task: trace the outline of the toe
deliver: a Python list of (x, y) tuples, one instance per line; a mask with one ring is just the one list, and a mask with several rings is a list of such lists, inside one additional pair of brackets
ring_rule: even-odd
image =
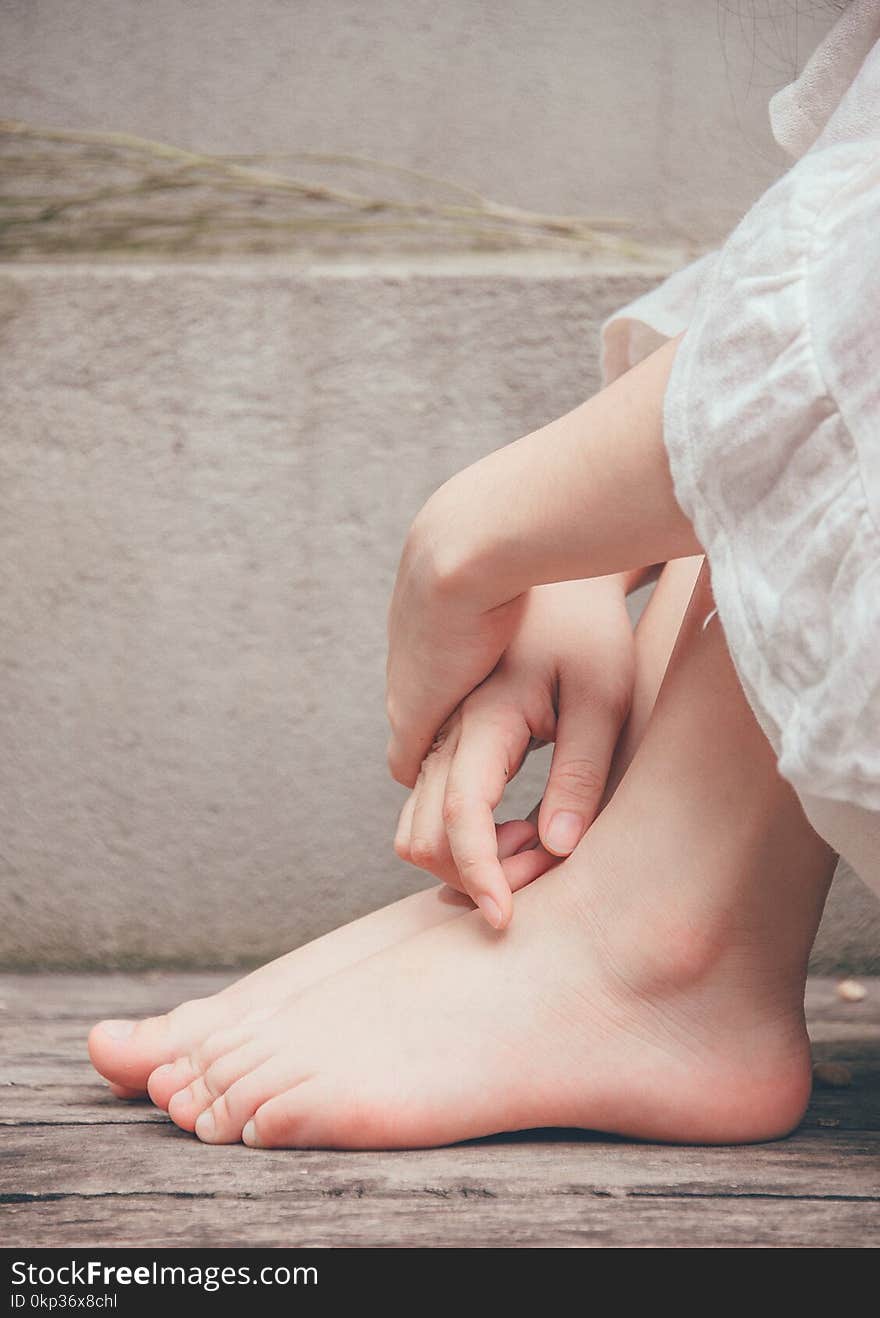
[(110, 1081), (108, 1087), (113, 1096), (120, 1100), (129, 1101), (143, 1099), (146, 1097), (144, 1089), (128, 1088)]
[(205, 1085), (212, 1098), (216, 1099), (226, 1092), (233, 1084), (265, 1062), (272, 1052), (269, 1042), (256, 1038), (220, 1057), (209, 1066), (204, 1074)]
[(259, 1020), (253, 1022), (249, 1016), (234, 1026), (216, 1030), (207, 1036), (194, 1051), (191, 1059), (195, 1071), (200, 1074), (204, 1074), (220, 1059), (235, 1052), (252, 1041), (255, 1033), (255, 1026)]
[(199, 1115), (212, 1105), (213, 1099), (205, 1084), (203, 1077), (196, 1077), (190, 1084), (174, 1093), (168, 1103), (168, 1114), (175, 1123), (183, 1129), (192, 1132), (195, 1128)]
[[(220, 1030), (230, 1019), (241, 1019), (245, 1008), (231, 989), (211, 997), (186, 1001), (167, 1014), (138, 1021), (103, 1021), (94, 1027), (89, 1037), (89, 1051), (94, 1067), (112, 1084), (145, 1093), (148, 1080), (157, 1069), (196, 1049), (201, 1052), (210, 1040), (216, 1050), (200, 1057), (194, 1072), (202, 1070), (222, 1051), (228, 1051), (231, 1045), (227, 1036), (236, 1036), (240, 1031), (240, 1025)], [(167, 1098), (159, 1105), (166, 1106)]]
[[(193, 1130), (199, 1116), (241, 1079), (257, 1069), (271, 1053), (270, 1042), (250, 1038), (247, 1043), (212, 1062), (201, 1074), (183, 1076), (183, 1071), (179, 1072), (181, 1079), (176, 1091), (169, 1096), (167, 1111), (172, 1119), (184, 1129)], [(184, 1059), (190, 1066), (202, 1058)]]
[(172, 1097), (189, 1086), (199, 1077), (204, 1077), (223, 1060), (224, 1066), (214, 1073), (216, 1088), (212, 1090), (212, 1097), (216, 1097), (226, 1085), (241, 1075), (254, 1064), (256, 1057), (246, 1053), (240, 1067), (224, 1065), (226, 1057), (234, 1057), (239, 1050), (253, 1040), (253, 1029), (241, 1026), (213, 1033), (190, 1054), (178, 1058), (172, 1063), (160, 1066), (149, 1075), (148, 1091), (153, 1103), (168, 1111)]
[(314, 1118), (316, 1107), (313, 1093), (314, 1083), (306, 1081), (271, 1098), (256, 1109), (252, 1118), (246, 1122), (242, 1132), (242, 1142), (252, 1148), (309, 1148), (326, 1146), (328, 1142), (327, 1132), (318, 1131)]
[(140, 1021), (128, 1020), (108, 1020), (100, 1022), (90, 1032), (88, 1043), (90, 1058), (97, 1071), (114, 1085), (141, 1093), (145, 1091), (147, 1078), (152, 1070), (161, 1062), (169, 1060), (165, 1053), (169, 1045), (169, 1016), (159, 1016)]
[(173, 1062), (158, 1066), (149, 1076), (147, 1085), (148, 1095), (157, 1107), (167, 1110), (172, 1097), (190, 1084), (198, 1076), (199, 1071), (189, 1056), (178, 1058)]
[(274, 1095), (290, 1087), (291, 1081), (277, 1062), (269, 1061), (235, 1082), (200, 1115), (196, 1124), (196, 1135), (206, 1143), (230, 1143), (241, 1140), (243, 1127), (249, 1122), (258, 1108)]

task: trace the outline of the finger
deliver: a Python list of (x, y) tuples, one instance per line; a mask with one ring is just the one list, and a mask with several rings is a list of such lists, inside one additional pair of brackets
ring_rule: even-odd
[[(504, 822), (496, 828), (497, 853), (500, 860), (512, 857), (521, 849), (538, 843), (537, 807), (530, 820), (512, 819)], [(425, 774), (421, 771), (416, 785), (408, 796), (400, 813), (394, 840), (394, 849), (399, 858), (414, 864), (410, 846), (415, 810), (421, 795)], [(453, 881), (458, 877), (450, 854), (447, 858)], [(524, 884), (515, 882), (511, 885), (514, 891)], [(442, 798), (438, 815), (442, 819)], [(447, 878), (446, 873), (439, 877)]]
[(422, 765), (411, 821), (409, 849), (411, 863), (458, 888), (458, 876), (450, 850), (443, 818), (443, 805), (450, 765), (459, 741), (460, 722), (456, 720), (451, 728), (442, 729)]
[(393, 844), (396, 854), (404, 861), (411, 861), (410, 846), (411, 827), (418, 789), (418, 780), (416, 785), (407, 797), (399, 817)]
[(560, 687), (556, 742), (547, 785), (539, 813), (539, 835), (545, 849), (559, 857), (570, 855), (599, 810), (621, 721), (584, 688), (569, 685)]
[(503, 860), (513, 856), (519, 851), (527, 846), (537, 842), (537, 831), (536, 822), (519, 819), (513, 819), (504, 822), (496, 827), (496, 842), (498, 859)]
[[(388, 747), (388, 766), (395, 780), (412, 787), (436, 728), (447, 722), (462, 702), (492, 673), (516, 630), (527, 603), (528, 591), (485, 611), (463, 616), (452, 600), (441, 610), (444, 622), (431, 626), (429, 642), (422, 635), (417, 645), (402, 645), (401, 637), (409, 629), (400, 622), (405, 611), (396, 587), (389, 614), (389, 654), (386, 669), (386, 711), (392, 729)], [(418, 616), (425, 602), (417, 599), (414, 612)]]
[(505, 928), (512, 914), (511, 890), (498, 857), (498, 847), (493, 811), (501, 799), (508, 781), (520, 764), (529, 740), (529, 729), (521, 712), (513, 706), (506, 710), (494, 709), (491, 715), (481, 711), (480, 701), (464, 706), (460, 741), (449, 772), (443, 809), (450, 850), (464, 888), (480, 908), (488, 922), (496, 929)]
[(503, 861), (502, 867), (512, 892), (516, 892), (529, 884), (546, 872), (560, 863), (559, 858), (549, 854), (541, 845), (536, 848), (524, 851)]

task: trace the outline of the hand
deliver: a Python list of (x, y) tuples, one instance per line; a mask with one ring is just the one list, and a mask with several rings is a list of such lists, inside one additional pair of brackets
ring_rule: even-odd
[(667, 344), (574, 411), (538, 431), (500, 449), (453, 477), (428, 502), (414, 521), (404, 549), (390, 610), (387, 706), (392, 731), (388, 760), (394, 778), (412, 788), (436, 731), (471, 690), (491, 673), (515, 633), (529, 588), (544, 584), (622, 572), (646, 564), (701, 552), (694, 531), (675, 499), (662, 433), (662, 404), (676, 343)]
[(465, 526), (480, 518), (479, 486), (469, 480), (471, 469), (467, 469), (438, 490), (419, 513), (405, 542), (389, 612), (386, 711), (392, 729), (387, 756), (392, 776), (404, 786), (413, 787), (435, 734), (460, 701), (492, 671), (515, 632), (525, 606), (526, 594), (485, 608), (478, 595), (462, 579), (454, 560), (455, 546), (465, 544)]
[[(465, 699), (445, 723), (423, 763), (414, 788), (402, 811), (395, 839), (396, 853), (472, 897), (493, 928), (505, 927), (512, 913), (511, 894), (574, 849), (600, 808), (614, 749), (629, 709), (634, 673), (634, 641), (621, 577), (606, 577), (534, 588), (523, 598), (520, 625), (491, 675)], [(540, 848), (529, 849), (535, 837), (526, 821), (509, 821), (496, 829), (493, 813), (533, 742), (556, 742), (550, 773), (537, 821)]]

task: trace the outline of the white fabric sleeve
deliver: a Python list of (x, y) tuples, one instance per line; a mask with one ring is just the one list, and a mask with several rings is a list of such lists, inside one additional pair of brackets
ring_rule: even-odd
[(683, 332), (692, 319), (701, 289), (718, 258), (718, 252), (711, 252), (670, 276), (658, 286), (617, 311), (603, 324), (601, 332), (601, 364), (603, 381), (606, 385), (649, 355), (669, 339)]
[(865, 140), (815, 148), (764, 196), (730, 238), (702, 289), (692, 322), (678, 351), (665, 398), (664, 433), (677, 495), (708, 555), (719, 615), (745, 691), (779, 757), (779, 769), (802, 794), (880, 811), (880, 306), (880, 150)]

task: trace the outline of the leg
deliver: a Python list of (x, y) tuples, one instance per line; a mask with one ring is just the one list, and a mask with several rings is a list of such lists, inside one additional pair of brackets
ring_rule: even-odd
[(802, 1007), (806, 964), (831, 876), (834, 856), (808, 825), (743, 697), (717, 619), (702, 629), (712, 603), (705, 571), (697, 585), (644, 739), (617, 793), (569, 860), (517, 896), (514, 924), (499, 936), (470, 914), (407, 940), (321, 982), (263, 1022), (210, 1038), (193, 1059), (200, 1074), (169, 1101), (172, 1118), (210, 1143), (239, 1140), (262, 1146), (395, 1147), (429, 1145), (537, 1125), (586, 1126), (654, 1140), (727, 1143), (777, 1137), (799, 1122), (810, 1089), (810, 1059)]
[[(357, 921), (281, 957), (210, 998), (183, 1004), (167, 1015), (142, 1021), (103, 1022), (91, 1032), (89, 1044), (93, 1063), (121, 1098), (142, 1096), (151, 1071), (193, 1051), (214, 1031), (271, 1011), (318, 980), (421, 931), (465, 913), (471, 905), (446, 888), (433, 887)], [(667, 566), (637, 628), (636, 675), (633, 706), (612, 771), (612, 779), (619, 782), (647, 724), (696, 574), (698, 560), (683, 560)], [(158, 1077), (152, 1089), (159, 1102), (166, 1103), (174, 1080)], [(185, 1073), (185, 1061), (174, 1074), (178, 1081)]]

